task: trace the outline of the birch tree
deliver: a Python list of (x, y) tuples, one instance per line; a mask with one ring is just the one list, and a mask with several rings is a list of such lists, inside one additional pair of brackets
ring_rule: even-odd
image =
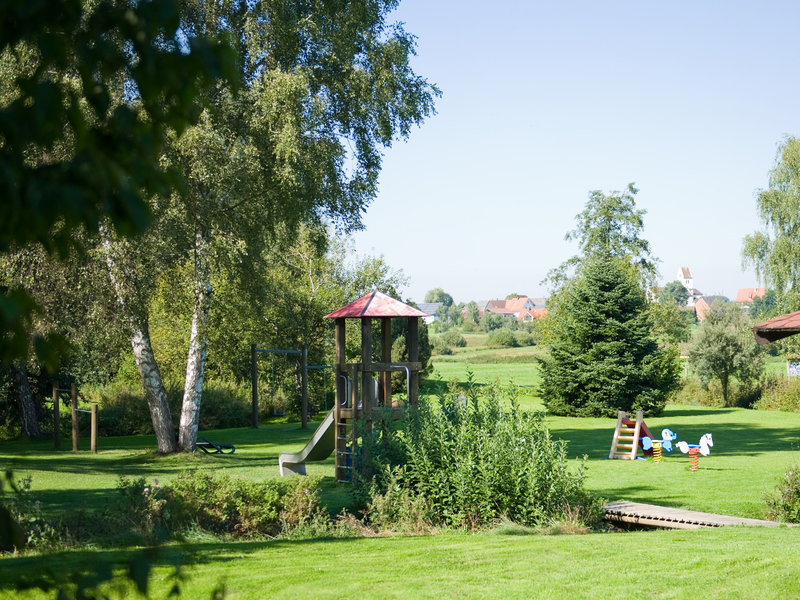
[[(414, 38), (386, 18), (397, 1), (330, 2), (321, 0), (206, 3), (199, 1), (184, 1), (181, 32), (190, 40), (197, 36), (229, 36), (239, 56), (237, 86), (220, 86), (207, 98), (209, 105), (197, 124), (172, 140), (163, 162), (183, 175), (183, 192), (154, 200), (153, 211), (156, 220), (150, 231), (131, 248), (132, 268), (122, 268), (112, 235), (108, 237), (109, 266), (124, 300), (127, 290), (133, 293), (122, 306), (140, 332), (132, 343), (148, 396), (162, 393), (163, 387), (147, 332), (147, 298), (153, 271), (184, 261), (191, 265), (191, 288), (194, 300), (178, 441), (179, 449), (192, 450), (196, 439), (206, 360), (209, 320), (213, 304), (211, 271), (222, 261), (256, 259), (279, 231), (291, 236), (300, 224), (329, 222), (342, 231), (360, 228), (362, 211), (376, 194), (383, 149), (398, 137), (403, 138), (432, 111), (437, 89), (412, 71), (408, 61), (414, 50)], [(152, 419), (169, 420), (169, 415), (162, 411)]]

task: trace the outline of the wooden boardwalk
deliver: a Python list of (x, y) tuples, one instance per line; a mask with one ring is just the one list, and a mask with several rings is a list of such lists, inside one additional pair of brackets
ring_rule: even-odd
[(606, 503), (605, 508), (605, 521), (627, 523), (651, 527), (671, 529), (697, 529), (705, 527), (718, 527), (730, 525), (777, 527), (783, 524), (771, 521), (744, 518), (693, 511), (625, 501)]

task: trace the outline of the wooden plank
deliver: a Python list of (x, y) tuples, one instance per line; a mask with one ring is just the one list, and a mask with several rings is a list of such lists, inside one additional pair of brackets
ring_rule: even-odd
[(670, 529), (697, 529), (705, 527), (717, 527), (733, 525), (775, 527), (782, 525), (776, 522), (717, 514), (639, 503), (623, 501), (607, 503), (604, 508), (606, 521), (621, 522)]

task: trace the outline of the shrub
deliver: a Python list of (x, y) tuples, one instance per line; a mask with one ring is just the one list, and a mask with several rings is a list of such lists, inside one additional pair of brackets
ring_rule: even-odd
[[(152, 433), (152, 422), (146, 398), (140, 384), (133, 384), (122, 382), (116, 382), (102, 386), (87, 386), (81, 390), (88, 401), (99, 402), (98, 421), (98, 433), (103, 436), (113, 436), (147, 434)], [(219, 381), (207, 381), (204, 386), (202, 399), (199, 425), (199, 429), (230, 428), (250, 425), (251, 413), (249, 386), (239, 386)], [(177, 383), (167, 384), (168, 401), (172, 415), (179, 415), (183, 392), (182, 385)]]
[(487, 343), (489, 346), (510, 347), (515, 347), (518, 345), (517, 340), (513, 332), (505, 328), (495, 329), (490, 332), (487, 338)]
[(577, 513), (584, 523), (595, 524), (602, 517), (602, 502), (584, 488), (584, 463), (575, 472), (568, 467), (565, 442), (552, 440), (541, 415), (530, 415), (518, 408), (515, 390), (490, 389), (485, 397), (478, 398), (476, 388), (469, 384), (466, 397), (453, 387), (441, 400), (421, 400), (418, 408), (409, 410), (401, 423), (401, 433), (384, 432), (372, 447), (374, 486), (366, 517), (378, 525), (403, 520), (413, 528), (436, 526), (476, 528), (488, 526), (503, 518), (525, 525), (539, 525), (556, 520), (574, 519)]
[(774, 493), (765, 497), (768, 518), (791, 523), (800, 523), (800, 465), (792, 465), (787, 470), (782, 480), (776, 487)]
[(120, 478), (118, 488), (125, 498), (122, 513), (130, 524), (147, 537), (168, 536), (195, 528), (215, 534), (225, 534), (237, 537), (264, 535), (290, 534), (294, 529), (316, 523), (327, 523), (328, 519), (319, 506), (318, 488), (319, 480), (314, 478), (301, 478), (273, 479), (260, 483), (197, 472), (181, 474), (173, 484), (161, 486), (157, 480), (149, 484), (142, 478)]
[(451, 347), (445, 343), (442, 336), (433, 336), (432, 341), (432, 347), (433, 353), (441, 355), (450, 355), (454, 353)]
[(788, 381), (784, 377), (778, 376), (773, 376), (763, 380), (761, 388), (761, 396), (753, 407), (760, 410), (780, 410), (790, 412), (800, 412), (800, 380), (793, 378)]
[(531, 346), (535, 345), (535, 342), (533, 334), (522, 331), (515, 334), (516, 344), (518, 346), (524, 347), (525, 346)]
[(467, 344), (466, 338), (457, 331), (451, 329), (443, 334), (441, 337), (442, 341), (447, 345), (453, 347), (465, 347)]

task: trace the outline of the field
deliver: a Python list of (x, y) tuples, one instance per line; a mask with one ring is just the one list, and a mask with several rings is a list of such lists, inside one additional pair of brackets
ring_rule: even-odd
[[(800, 529), (729, 528), (697, 531), (649, 531), (546, 536), (507, 525), (482, 533), (449, 532), (427, 537), (243, 541), (194, 538), (188, 546), (173, 544), (156, 564), (153, 597), (165, 597), (170, 585), (171, 564), (180, 558), (185, 565), (184, 598), (206, 598), (223, 581), (229, 598), (310, 598), (373, 597), (410, 598), (593, 598), (622, 597), (687, 598), (691, 597), (776, 598), (798, 597), (800, 573), (793, 558), (800, 550)], [(589, 487), (609, 500), (630, 500), (763, 519), (765, 494), (774, 489), (788, 465), (799, 462), (800, 414), (676, 405), (647, 423), (655, 433), (668, 426), (692, 444), (711, 431), (715, 444), (709, 457), (701, 457), (699, 472), (688, 470), (688, 457), (677, 452), (666, 455), (663, 462), (606, 460), (615, 420), (547, 417), (553, 436), (567, 441), (570, 458), (587, 457)], [(155, 456), (150, 450), (154, 445), (152, 437), (100, 438), (101, 454), (53, 452), (48, 442), (0, 444), (0, 464), (21, 476), (31, 475), (34, 491), (51, 514), (82, 509), (98, 510), (115, 498), (118, 476), (140, 476), (165, 481), (188, 469), (209, 469), (256, 480), (276, 476), (279, 451), (299, 449), (310, 434), (292, 423), (262, 425), (262, 429), (235, 429), (206, 432), (207, 438), (237, 444), (234, 456)], [(496, 379), (534, 385), (537, 375), (533, 349), (498, 351), (469, 348), (434, 365), (439, 378), (426, 384), (433, 393), (451, 379), (463, 380), (468, 367), (481, 385)], [(43, 598), (54, 594), (14, 592), (20, 580), (41, 568), (42, 556), (0, 557), (0, 597)], [(50, 568), (74, 572), (102, 557), (126, 556), (135, 549), (86, 549), (43, 556)], [(309, 466), (309, 473), (324, 476), (323, 494), (332, 512), (351, 502), (347, 488), (333, 484), (331, 459)], [(530, 394), (524, 401), (533, 409), (542, 405)], [(504, 361), (493, 365), (493, 355)]]

